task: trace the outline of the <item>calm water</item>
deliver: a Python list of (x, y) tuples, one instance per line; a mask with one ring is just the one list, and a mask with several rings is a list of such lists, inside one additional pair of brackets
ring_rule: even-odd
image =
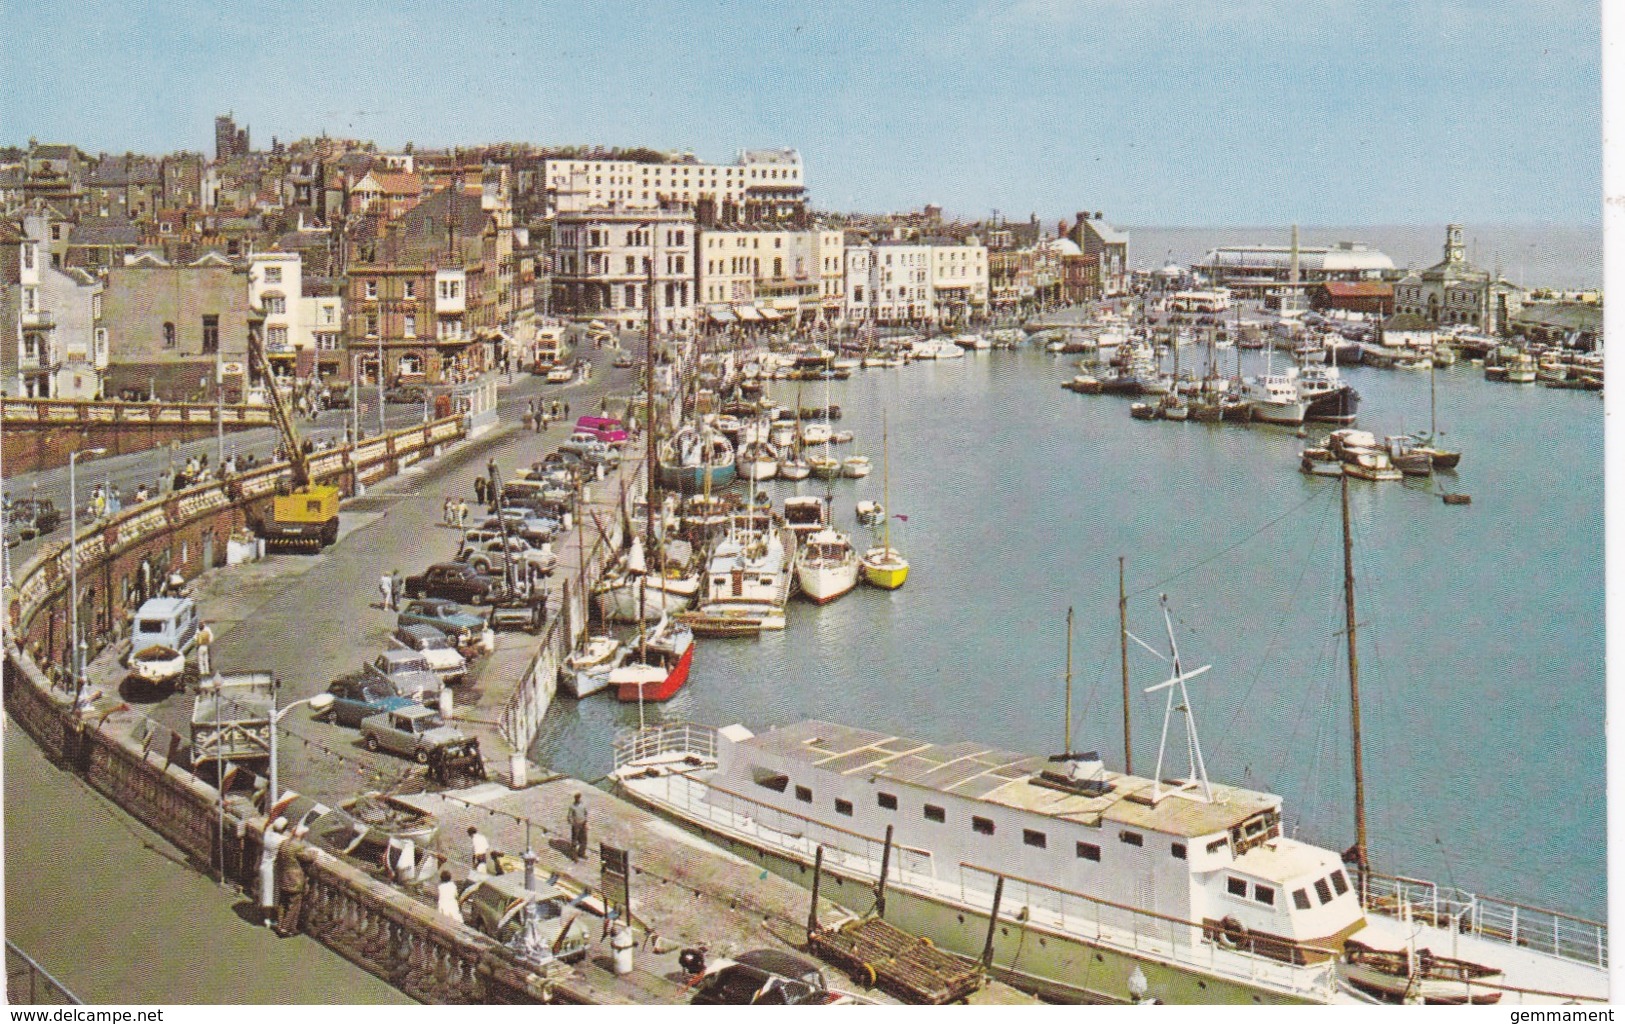
[[(1185, 663), (1215, 666), (1190, 687), (1210, 777), (1280, 793), (1297, 836), (1341, 851), (1353, 841), (1348, 699), (1342, 629), (1338, 482), (1297, 473), (1298, 440), (1284, 429), (1132, 422), (1124, 399), (1062, 392), (1074, 359), (1024, 351), (859, 373), (830, 392), (877, 471), (835, 486), (838, 519), (855, 533), (853, 502), (881, 495), (881, 408), (890, 409), (892, 509), (909, 517), (892, 538), (913, 563), (908, 586), (891, 594), (864, 588), (823, 609), (794, 601), (786, 632), (756, 640), (700, 640), (690, 686), (652, 717), (763, 727), (815, 716), (943, 741), (972, 739), (1023, 752), (1061, 750), (1066, 608), (1075, 605), (1073, 749), (1101, 748), (1111, 768), (1123, 766), (1116, 604), (1118, 555), (1127, 556), (1131, 630), (1160, 649), (1167, 644), (1156, 594), (1167, 593)], [(1439, 370), (1440, 425), (1466, 456), (1445, 489), (1471, 493), (1471, 507), (1446, 507), (1426, 485), (1352, 483), (1370, 848), (1375, 867), (1600, 917), (1605, 907), (1604, 741), (1603, 404), (1592, 394), (1487, 383), (1476, 366)], [(636, 722), (636, 710), (599, 698), (556, 704), (534, 753), (558, 769), (595, 778), (607, 770), (612, 730)], [(1354, 368), (1346, 373), (1364, 396), (1360, 424), (1381, 434), (1427, 426), (1428, 375)], [(1131, 646), (1134, 767), (1145, 775), (1154, 767), (1163, 702), (1139, 691), (1167, 676), (1163, 664)], [(802, 404), (821, 404), (822, 385), (805, 385)], [(1171, 755), (1163, 771), (1185, 773), (1184, 758)], [(795, 385), (779, 385), (776, 399), (793, 402)], [(776, 501), (795, 485), (770, 482)]]
[[(1499, 267), (1508, 280), (1531, 288), (1592, 289), (1603, 286), (1603, 233), (1600, 222), (1594, 225), (1511, 225), (1463, 224), (1470, 260), (1487, 270)], [(1290, 226), (1267, 227), (1131, 227), (1130, 265), (1144, 270), (1163, 266), (1170, 258), (1185, 266), (1202, 259), (1211, 248), (1222, 245), (1289, 245)], [(1346, 227), (1300, 227), (1300, 245), (1330, 245), (1340, 241), (1362, 241), (1390, 256), (1397, 268), (1425, 269), (1441, 260), (1446, 225), (1373, 225)]]

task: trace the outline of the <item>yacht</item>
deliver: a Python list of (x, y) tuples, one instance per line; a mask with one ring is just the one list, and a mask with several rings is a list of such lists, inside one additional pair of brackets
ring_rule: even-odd
[(779, 472), (780, 464), (777, 450), (765, 440), (754, 440), (745, 444), (739, 451), (737, 458), (737, 471), (740, 478), (750, 481), (763, 481), (773, 478)]
[(813, 534), (800, 548), (796, 572), (801, 592), (816, 604), (824, 604), (844, 595), (856, 587), (859, 574), (859, 559), (848, 535), (826, 527)]
[(768, 510), (753, 508), (731, 514), (726, 535), (716, 543), (706, 572), (703, 597), (697, 610), (678, 617), (700, 635), (741, 635), (785, 628), (784, 610), (794, 584), (797, 555), (797, 536), (789, 527), (778, 524)]
[(708, 426), (700, 428), (686, 425), (659, 446), (658, 484), (666, 489), (694, 492), (708, 488), (719, 489), (736, 479), (735, 448), (722, 432)]
[(1297, 375), (1297, 382), (1300, 395), (1307, 403), (1305, 418), (1309, 420), (1349, 425), (1355, 422), (1360, 399), (1359, 393), (1342, 379), (1336, 365), (1305, 365)]
[(1298, 426), (1304, 422), (1309, 405), (1299, 390), (1296, 377), (1290, 374), (1270, 374), (1249, 381), (1244, 385), (1243, 396), (1251, 407), (1253, 420), (1284, 425)]

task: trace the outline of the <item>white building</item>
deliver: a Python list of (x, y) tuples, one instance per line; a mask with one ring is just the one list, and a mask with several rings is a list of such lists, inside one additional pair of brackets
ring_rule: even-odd
[(765, 199), (778, 195), (799, 197), (804, 191), (803, 170), (800, 154), (795, 149), (742, 151), (733, 165), (701, 164), (689, 153), (661, 162), (583, 158), (550, 158), (542, 161), (542, 178), (545, 188), (554, 194), (558, 213), (575, 212), (617, 204), (624, 208), (651, 209), (666, 203), (693, 205), (707, 200), (742, 208), (752, 199)]
[(962, 244), (934, 244), (931, 249), (931, 274), (932, 302), (938, 318), (945, 322), (962, 321), (973, 315), (985, 314), (989, 299), (988, 250), (972, 235)]
[(648, 323), (650, 256), (654, 256), (653, 277), (658, 331), (683, 332), (694, 326), (696, 297), (694, 216), (690, 209), (628, 209), (611, 207), (558, 214), (556, 218), (552, 249), (552, 310), (559, 314), (601, 319), (627, 329), (643, 329)]
[(701, 230), (695, 265), (697, 300), (705, 306), (706, 318), (710, 324), (783, 320), (834, 322), (841, 314), (843, 233), (829, 230), (709, 230)]
[(989, 286), (987, 249), (972, 239), (965, 244), (941, 244), (893, 240), (882, 240), (850, 245), (845, 250), (846, 319), (849, 324), (925, 324), (959, 320), (986, 312)]
[(18, 320), (5, 328), (6, 351), (4, 360), (5, 371), (0, 393), (42, 398), (91, 399), (99, 395), (108, 358), (107, 332), (101, 321), (103, 284), (91, 274), (79, 268), (61, 270), (52, 265), (48, 244), (53, 220), (46, 212), (35, 210), (24, 215), (4, 244), (15, 245)]

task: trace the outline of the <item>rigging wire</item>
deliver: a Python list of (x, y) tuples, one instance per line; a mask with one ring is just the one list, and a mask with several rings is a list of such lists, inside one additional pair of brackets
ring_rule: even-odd
[(1293, 506), (1250, 533), (1202, 560), (1185, 567), (1156, 582), (1131, 592), (1127, 596), (1132, 598), (1156, 591), (1168, 583), (1188, 575), (1216, 561), (1289, 518), (1295, 513), (1317, 500), (1325, 500), (1328, 495), (1336, 493), (1336, 487), (1322, 487), (1298, 504)]

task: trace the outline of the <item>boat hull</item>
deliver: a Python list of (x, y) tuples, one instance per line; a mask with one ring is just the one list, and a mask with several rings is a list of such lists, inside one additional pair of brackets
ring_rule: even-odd
[(764, 459), (760, 460), (748, 460), (740, 464), (738, 470), (739, 476), (743, 479), (751, 481), (764, 481), (772, 478), (778, 474), (780, 464), (775, 460)]
[(617, 685), (616, 694), (618, 700), (624, 702), (637, 702), (640, 698), (645, 702), (661, 702), (670, 699), (685, 685), (690, 671), (695, 645), (691, 642), (675, 665), (671, 668), (662, 682), (622, 683)]
[(815, 566), (804, 563), (797, 566), (797, 576), (802, 594), (817, 605), (826, 604), (852, 591), (856, 587), (860, 573), (860, 566), (856, 561), (848, 565), (834, 566)]
[(658, 467), (658, 481), (664, 489), (688, 492), (696, 492), (704, 490), (708, 487), (713, 490), (720, 489), (733, 482), (736, 477), (736, 468), (731, 462), (725, 465), (688, 467), (671, 466), (663, 464)]
[[(689, 608), (698, 592), (699, 583), (697, 578), (666, 580), (657, 576), (648, 578), (647, 594), (641, 598), (643, 622), (657, 621), (664, 615), (674, 615)], [(623, 585), (603, 591), (599, 594), (601, 614), (612, 622), (634, 623), (639, 620), (640, 602), (640, 586), (630, 581)]]
[(1357, 391), (1350, 387), (1344, 387), (1332, 392), (1317, 396), (1310, 400), (1306, 413), (1306, 419), (1319, 422), (1327, 422), (1350, 425), (1356, 421), (1360, 397)]
[(896, 590), (903, 586), (909, 575), (909, 563), (901, 558), (885, 559), (874, 551), (865, 554), (861, 562), (861, 572), (864, 582), (881, 589)]
[(1300, 401), (1287, 403), (1257, 402), (1251, 403), (1252, 417), (1254, 421), (1281, 425), (1298, 426), (1303, 424), (1307, 410), (1307, 403)]

